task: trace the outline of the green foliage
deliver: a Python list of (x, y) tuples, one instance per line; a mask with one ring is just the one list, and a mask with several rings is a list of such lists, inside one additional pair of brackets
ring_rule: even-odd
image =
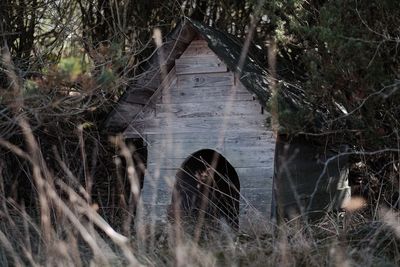
[(24, 86), (24, 95), (33, 95), (37, 94), (39, 87), (38, 83), (36, 81), (28, 79), (28, 80), (25, 81)]
[(82, 58), (72, 57), (67, 57), (65, 58), (61, 58), (60, 62), (58, 63), (58, 67), (61, 72), (67, 77), (72, 80), (74, 80), (81, 74), (85, 73), (87, 70), (87, 63), (83, 62)]
[(108, 68), (103, 68), (100, 74), (97, 79), (97, 83), (103, 87), (109, 87), (113, 85), (116, 80), (117, 76), (115, 74), (112, 69)]
[[(373, 147), (393, 144), (390, 137), (399, 126), (398, 118), (400, 114), (396, 103), (400, 102), (400, 96), (398, 92), (400, 73), (400, 58), (399, 54), (400, 34), (399, 26), (400, 10), (400, 2), (395, 0), (373, 1), (362, 2), (355, 0), (340, 0), (336, 1), (274, 1), (265, 5), (265, 11), (270, 17), (275, 29), (275, 37), (280, 48), (279, 55), (290, 61), (284, 62), (288, 65), (292, 64), (297, 66), (297, 78), (306, 92), (308, 99), (316, 105), (325, 107), (330, 114), (336, 114), (334, 120), (330, 124), (331, 130), (345, 133), (348, 130), (360, 132), (356, 140), (350, 141)], [(288, 115), (284, 106), (280, 116), (280, 121), (295, 130), (299, 130), (296, 123), (299, 119), (307, 124), (303, 125), (303, 131), (315, 131), (307, 126), (309, 119), (313, 117), (312, 110)], [(334, 102), (341, 103), (349, 113), (347, 116), (339, 111)], [(349, 135), (348, 139), (354, 139), (354, 135)]]

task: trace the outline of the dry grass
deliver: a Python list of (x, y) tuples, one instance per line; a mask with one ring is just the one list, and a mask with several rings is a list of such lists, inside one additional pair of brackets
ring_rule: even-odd
[[(279, 226), (253, 226), (235, 233), (227, 229), (221, 231), (205, 227), (198, 243), (194, 242), (190, 231), (187, 227), (179, 229), (170, 224), (159, 224), (155, 226), (155, 231), (150, 237), (150, 231), (146, 231), (144, 241), (135, 232), (128, 238), (117, 233), (104, 221), (98, 216), (96, 210), (82, 203), (80, 198), (60, 202), (54, 199), (50, 229), (40, 229), (40, 216), (28, 215), (26, 211), (9, 200), (4, 201), (1, 213), (0, 238), (0, 266), (87, 266), (137, 266), (141, 265), (158, 266), (327, 266), (395, 266), (400, 260), (399, 214), (381, 208), (379, 217), (374, 220), (366, 220), (361, 214), (348, 214), (340, 220), (328, 216), (321, 221), (306, 227), (300, 218)], [(179, 232), (179, 241), (176, 237), (177, 229)]]

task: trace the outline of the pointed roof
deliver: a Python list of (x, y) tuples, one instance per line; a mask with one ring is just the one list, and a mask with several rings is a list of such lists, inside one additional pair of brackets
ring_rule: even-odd
[[(246, 88), (252, 93), (256, 95), (262, 106), (267, 107), (273, 93), (269, 85), (271, 76), (266, 69), (259, 64), (257, 60), (251, 53), (247, 53), (244, 61), (243, 66), (239, 66), (243, 46), (239, 40), (234, 36), (188, 18), (184, 18), (166, 37), (161, 47), (156, 49), (148, 61), (143, 64), (140, 74), (135, 77), (134, 81), (120, 98), (115, 108), (109, 115), (106, 121), (106, 128), (110, 131), (116, 132), (124, 130), (149, 101), (154, 93), (161, 84), (161, 70), (168, 73), (174, 66), (176, 60), (185, 50), (193, 39), (198, 35), (207, 41), (209, 47), (228, 67), (230, 71), (234, 72), (239, 74), (239, 79)], [(279, 78), (275, 81), (279, 89), (278, 101), (284, 103), (285, 108), (295, 112), (301, 110), (305, 110), (312, 111), (320, 117), (318, 120), (325, 118), (326, 111), (322, 111), (306, 100), (305, 93), (298, 85), (286, 82)]]

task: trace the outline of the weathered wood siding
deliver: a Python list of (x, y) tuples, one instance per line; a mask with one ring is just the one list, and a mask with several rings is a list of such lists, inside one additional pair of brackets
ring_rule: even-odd
[(139, 133), (145, 138), (148, 148), (148, 163), (142, 195), (144, 211), (162, 217), (166, 215), (166, 207), (170, 204), (175, 175), (185, 159), (195, 152), (202, 149), (212, 149), (220, 153), (232, 164), (239, 176), (241, 189), (241, 219), (245, 219), (245, 213), (253, 207), (266, 216), (270, 216), (274, 159), (275, 139), (272, 133), (265, 124), (268, 116), (254, 96), (240, 83), (235, 84), (234, 74), (228, 71), (226, 66), (208, 47), (205, 41), (198, 40), (192, 42), (180, 58), (175, 61), (175, 67), (173, 75), (169, 75), (170, 83), (164, 84), (153, 101), (142, 114), (147, 114), (132, 122), (126, 131), (125, 136), (135, 136)]

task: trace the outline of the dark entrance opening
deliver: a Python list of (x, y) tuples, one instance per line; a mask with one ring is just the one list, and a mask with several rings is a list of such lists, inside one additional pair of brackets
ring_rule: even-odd
[(204, 215), (205, 222), (216, 222), (220, 220), (224, 220), (232, 227), (237, 229), (239, 224), (239, 210), (240, 188), (239, 178), (234, 168), (222, 155), (215, 151), (210, 149), (205, 149), (196, 152), (188, 157), (183, 163), (176, 175), (176, 182), (173, 195), (171, 208), (174, 216), (179, 216), (183, 218), (197, 219)]

